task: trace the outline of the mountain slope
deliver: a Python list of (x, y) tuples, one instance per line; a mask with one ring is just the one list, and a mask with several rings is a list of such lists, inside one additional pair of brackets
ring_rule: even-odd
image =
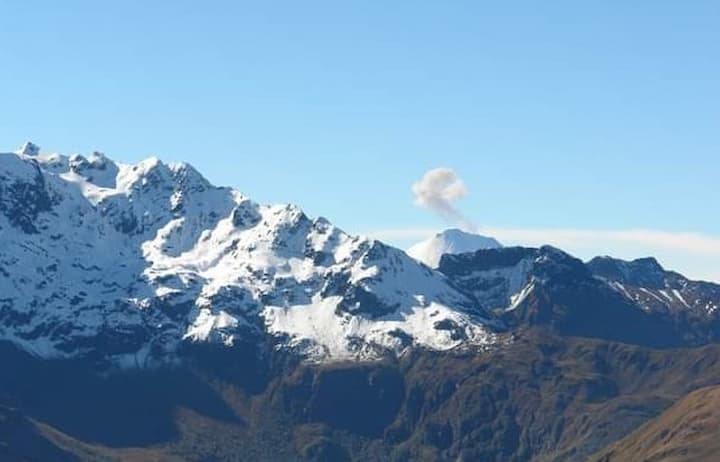
[[(599, 340), (561, 337), (547, 330), (533, 328), (519, 333), (516, 340), (480, 354), (471, 352), (415, 350), (397, 360), (363, 363), (305, 364), (276, 368), (272, 379), (261, 389), (249, 390), (234, 377), (223, 376), (205, 361), (171, 370), (144, 369), (96, 376), (86, 364), (34, 359), (21, 352), (14, 358), (0, 348), (0, 358), (18, 372), (12, 377), (0, 377), (0, 396), (13, 396), (27, 415), (73, 437), (73, 441), (46, 432), (52, 442), (84, 460), (96, 460), (89, 455), (114, 456), (118, 460), (132, 460), (125, 456), (134, 453), (136, 460), (237, 461), (359, 460), (378, 461), (410, 461), (481, 460), (490, 462), (551, 461), (581, 461), (664, 411), (671, 403), (694, 389), (720, 383), (720, 349), (715, 345), (694, 349), (660, 350)], [(246, 374), (255, 372), (246, 365), (241, 370)]]
[(197, 171), (185, 164), (166, 164), (153, 157), (136, 165), (117, 164), (98, 152), (90, 156), (43, 155), (30, 143), (16, 153), (0, 154), (0, 322), (0, 336), (44, 358), (90, 357), (124, 367), (140, 367), (177, 361), (177, 352), (189, 344), (214, 344), (230, 348), (241, 343), (264, 348), (268, 341), (314, 360), (381, 357), (386, 352), (401, 352), (410, 346), (443, 349), (493, 342), (492, 327), (498, 323), (473, 300), (453, 287), (443, 276), (417, 263), (403, 252), (376, 241), (348, 235), (324, 219), (311, 220), (292, 205), (260, 206), (235, 190), (211, 186)]
[(590, 461), (601, 462), (626, 461), (632, 460), (652, 462), (680, 462), (684, 461), (709, 462), (716, 461), (720, 452), (720, 386), (715, 386), (698, 390), (681, 399), (669, 409), (634, 432), (591, 458)]
[(48, 460), (63, 462), (77, 460), (73, 455), (59, 448), (43, 435), (39, 427), (28, 419), (17, 410), (0, 405), (0, 460), (8, 462), (18, 462)]
[[(675, 273), (665, 272), (656, 264), (641, 264), (632, 275), (636, 283), (658, 279), (671, 286), (634, 287), (628, 282), (621, 283), (613, 279), (614, 273), (600, 270), (596, 259), (586, 264), (558, 249), (545, 246), (537, 249), (517, 247), (480, 250), (473, 253), (443, 256), (438, 267), (458, 288), (476, 298), (481, 305), (498, 316), (511, 328), (532, 325), (548, 326), (563, 334), (606, 339), (655, 347), (674, 347), (686, 345), (702, 345), (716, 340), (720, 331), (720, 319), (716, 311), (703, 308), (720, 303), (720, 285), (690, 281)], [(635, 263), (612, 260), (614, 265), (631, 268)], [(650, 308), (646, 302), (648, 297), (656, 302)], [(681, 302), (685, 296), (693, 305)]]

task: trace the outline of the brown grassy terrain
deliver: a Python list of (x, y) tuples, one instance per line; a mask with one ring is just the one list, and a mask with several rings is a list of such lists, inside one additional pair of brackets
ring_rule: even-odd
[[(27, 457), (13, 460), (49, 460), (27, 450), (46, 447), (82, 461), (304, 461), (438, 461), (555, 462), (584, 460), (658, 416), (689, 392), (720, 384), (720, 344), (698, 348), (656, 349), (583, 338), (558, 337), (545, 330), (529, 330), (494, 350), (481, 352), (415, 352), (399, 360), (368, 364), (337, 364), (329, 366), (292, 366), (274, 371), (274, 377), (263, 388), (244, 388), (233, 375), (220, 376), (215, 368), (156, 373), (148, 372), (98, 379), (62, 364), (48, 370), (49, 364), (18, 361), (13, 381), (0, 380), (26, 417), (8, 428), (29, 431), (29, 441), (45, 441), (24, 446)], [(670, 429), (663, 437), (683, 435), (685, 422), (695, 422), (698, 443), (703, 432), (715, 425), (700, 408), (694, 417)], [(613, 451), (611, 461), (637, 460), (631, 455)], [(243, 372), (244, 363), (236, 363), (238, 371)]]
[(650, 462), (714, 462), (720, 460), (720, 387), (715, 386), (701, 389), (691, 393), (672, 406), (672, 407), (625, 438), (609, 447), (590, 459), (593, 462), (637, 461)]

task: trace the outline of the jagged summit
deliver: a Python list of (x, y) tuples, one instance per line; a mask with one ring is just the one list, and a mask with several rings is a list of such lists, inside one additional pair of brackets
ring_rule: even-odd
[(433, 268), (437, 267), (443, 254), (458, 254), (475, 251), (480, 249), (499, 248), (501, 244), (493, 238), (480, 235), (456, 229), (448, 229), (436, 234), (432, 237), (415, 245), (408, 249), (407, 254)]
[(276, 347), (291, 350), (313, 360), (372, 358), (414, 347), (445, 349), (492, 342), (495, 319), (467, 295), (457, 290), (444, 276), (417, 263), (401, 251), (376, 241), (349, 235), (323, 218), (312, 220), (294, 205), (258, 205), (236, 190), (213, 186), (188, 164), (167, 164), (154, 157), (133, 165), (114, 162), (103, 154), (79, 155), (39, 154), (38, 149), (26, 149), (0, 157), (0, 337), (40, 357), (93, 357), (129, 368), (173, 360), (183, 345), (201, 343), (230, 348), (239, 344), (267, 345), (269, 339)]
[(690, 280), (678, 273), (665, 270), (659, 262), (653, 257), (640, 258), (630, 261), (605, 256), (595, 258), (587, 263), (588, 268), (598, 278), (606, 282), (626, 298), (649, 312), (662, 312), (691, 313), (702, 318), (715, 317), (720, 307), (720, 286), (706, 282)]
[(598, 275), (614, 281), (647, 287), (658, 288), (664, 285), (664, 280), (666, 275), (666, 271), (654, 257), (646, 257), (637, 259), (630, 261), (626, 261), (606, 256), (593, 258), (587, 265)]
[(15, 153), (26, 156), (35, 156), (39, 155), (40, 151), (40, 147), (29, 141), (27, 141), (20, 147), (18, 149)]

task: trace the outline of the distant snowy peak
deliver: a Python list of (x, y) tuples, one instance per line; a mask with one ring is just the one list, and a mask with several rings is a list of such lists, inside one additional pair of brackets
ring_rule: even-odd
[(500, 248), (503, 246), (493, 238), (467, 232), (457, 229), (449, 229), (436, 234), (430, 238), (415, 245), (408, 249), (407, 254), (433, 268), (437, 268), (443, 254), (458, 254), (477, 251), (478, 250)]

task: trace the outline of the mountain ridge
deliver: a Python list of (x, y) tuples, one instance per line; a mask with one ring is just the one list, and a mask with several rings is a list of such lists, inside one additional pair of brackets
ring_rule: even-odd
[(491, 343), (495, 320), (436, 272), (414, 261), (401, 251), (374, 240), (349, 235), (322, 218), (312, 220), (293, 205), (260, 206), (233, 189), (214, 187), (188, 164), (166, 164), (154, 157), (132, 166), (114, 162), (98, 152), (89, 157), (40, 154), (36, 146), (27, 144), (19, 152), (0, 155), (0, 232), (7, 245), (0, 249), (0, 288), (12, 296), (1, 299), (5, 324), (0, 334), (42, 357), (66, 357), (81, 354), (97, 354), (120, 366), (132, 367), (170, 360), (184, 342), (213, 342), (231, 347), (236, 341), (263, 344), (268, 335), (277, 341), (276, 346), (290, 348), (314, 360), (379, 357), (386, 351), (400, 352), (411, 345), (439, 349)]
[[(460, 253), (460, 246), (441, 256), (435, 271), (382, 242), (347, 234), (324, 218), (310, 219), (294, 205), (260, 206), (234, 189), (214, 187), (190, 165), (151, 158), (134, 165), (116, 163), (97, 151), (88, 157), (41, 154), (36, 145), (26, 144), (16, 153), (0, 154), (0, 234), (7, 244), (0, 251), (0, 287), (7, 296), (0, 298), (1, 336), (41, 357), (93, 356), (120, 367), (144, 367), (178, 360), (177, 353), (188, 345), (207, 343), (231, 348), (237, 344), (255, 345), (260, 356), (266, 347), (288, 349), (311, 361), (383, 358), (385, 354), (402, 354), (409, 348), (485, 348), (500, 341), (515, 326), (543, 321), (587, 336), (594, 329), (611, 336), (615, 324), (631, 326), (652, 325), (667, 338), (657, 345), (704, 344), (719, 337), (720, 286), (689, 280), (676, 273), (665, 271), (653, 258), (628, 262), (601, 256), (585, 264), (556, 248), (502, 248), (497, 241), (452, 229), (435, 238), (457, 238), (474, 251)], [(607, 306), (578, 309), (582, 299), (599, 300)], [(649, 342), (627, 332), (620, 340)]]

